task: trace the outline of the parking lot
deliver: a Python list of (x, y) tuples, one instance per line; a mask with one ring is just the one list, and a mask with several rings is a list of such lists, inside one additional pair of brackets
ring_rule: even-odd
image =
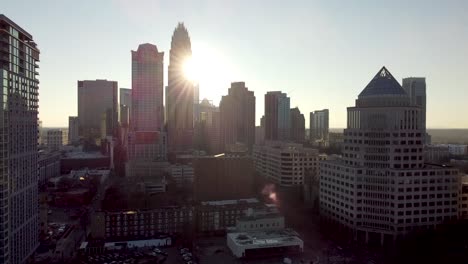
[[(189, 257), (184, 260), (182, 255), (180, 249), (174, 247), (169, 248), (160, 248), (137, 250), (130, 252), (110, 253), (86, 257), (80, 262), (83, 264), (127, 264), (162, 263), (166, 263), (171, 264), (175, 263), (186, 264), (197, 264), (198, 262), (194, 256)], [(193, 254), (188, 251), (184, 252), (190, 255)]]

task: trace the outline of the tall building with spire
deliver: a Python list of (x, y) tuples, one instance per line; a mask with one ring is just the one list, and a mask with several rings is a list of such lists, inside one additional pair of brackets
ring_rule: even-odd
[(0, 87), (3, 94), (1, 101), (0, 114), (2, 121), (0, 125), (1, 151), (0, 165), (0, 263), (10, 264), (25, 263), (39, 245), (38, 236), (39, 232), (38, 201), (38, 112), (38, 88), (39, 82), (37, 73), (40, 52), (31, 34), (4, 15), (0, 14), (0, 81)]
[(168, 145), (169, 151), (174, 152), (188, 150), (192, 148), (193, 133), (194, 121), (193, 123), (194, 96), (195, 84), (187, 78), (184, 73), (184, 64), (191, 58), (192, 54), (190, 38), (188, 32), (183, 23), (179, 23), (173, 34), (171, 43), (170, 56), (168, 71), (168, 84), (166, 92), (166, 113), (167, 119)]
[(457, 169), (425, 163), (423, 150), (424, 144), (423, 140), (425, 131), (422, 107), (410, 103), (412, 99), (384, 66), (375, 76), (359, 95), (355, 106), (348, 108), (347, 127), (344, 131), (343, 159), (325, 161), (320, 164), (320, 209), (322, 214), (348, 228), (349, 233), (357, 240), (373, 243), (391, 243), (398, 238), (415, 231), (434, 229), (441, 223), (456, 219), (458, 215), (459, 176)]

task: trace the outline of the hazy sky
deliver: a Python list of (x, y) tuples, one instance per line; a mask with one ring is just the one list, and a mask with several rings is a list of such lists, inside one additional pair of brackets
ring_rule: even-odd
[(427, 77), (427, 120), (429, 128), (468, 128), (468, 1), (363, 1), (310, 1), (200, 0), (194, 1), (120, 0), (42, 1), (1, 0), (0, 11), (32, 34), (41, 51), (40, 74), (40, 118), (45, 126), (67, 126), (68, 116), (77, 114), (77, 80), (104, 79), (119, 81), (119, 87), (131, 87), (131, 49), (136, 50), (139, 43), (154, 42), (165, 54), (165, 67), (168, 63), (170, 42), (173, 31), (179, 21), (186, 23), (191, 39), (194, 58), (204, 63), (200, 67), (200, 99), (206, 97), (218, 105), (221, 96), (226, 94), (231, 81), (245, 81), (250, 90), (256, 92), (257, 124), (264, 111), (264, 95), (266, 91), (279, 90), (289, 93), (292, 107), (298, 106), (305, 115), (308, 128), (309, 111), (330, 108), (330, 127), (344, 127), (346, 122), (346, 107), (354, 105), (355, 98), (384, 64), (401, 83), (401, 78), (410, 76)]

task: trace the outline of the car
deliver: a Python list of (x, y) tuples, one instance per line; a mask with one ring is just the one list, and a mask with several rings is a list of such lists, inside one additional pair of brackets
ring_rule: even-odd
[(162, 250), (160, 254), (166, 257), (168, 256), (168, 253), (163, 251)]
[(187, 257), (192, 257), (192, 255), (189, 251), (188, 253), (186, 253), (181, 256), (186, 257), (189, 256)]
[(187, 257), (183, 257), (183, 260), (186, 261), (186, 262), (191, 260), (191, 257), (185, 256)]
[(156, 253), (161, 253), (162, 252), (159, 248), (155, 248), (153, 251)]

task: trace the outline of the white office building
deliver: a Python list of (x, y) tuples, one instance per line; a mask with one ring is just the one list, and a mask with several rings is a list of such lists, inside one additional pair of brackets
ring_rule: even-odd
[(324, 154), (319, 154), (318, 150), (316, 149), (304, 147), (300, 144), (288, 143), (276, 141), (268, 141), (263, 145), (254, 145), (253, 154), (256, 170), (265, 177), (273, 181), (281, 186), (295, 186), (304, 184), (306, 175), (309, 173), (314, 174), (318, 169), (319, 165), (319, 161), (326, 160), (327, 156)]
[(226, 236), (227, 240), (227, 244), (232, 253), (238, 258), (267, 257), (276, 255), (281, 256), (297, 254), (303, 251), (303, 242), (295, 231), (290, 229), (285, 228), (284, 216), (280, 215), (275, 206), (266, 205), (266, 208), (256, 209), (248, 208), (244, 216), (240, 217), (236, 220), (236, 227), (234, 232), (228, 232)]
[(424, 138), (425, 130), (423, 126), (422, 110), (420, 106), (411, 105), (409, 96), (384, 66), (359, 95), (355, 107), (348, 107), (348, 120), (344, 135), (343, 159), (320, 162), (320, 208), (323, 215), (347, 228), (355, 239), (380, 244), (393, 241), (399, 236), (403, 236), (409, 232), (417, 230), (433, 229), (444, 221), (456, 219), (458, 215), (459, 183), (460, 179), (458, 170), (444, 166), (437, 166), (425, 164), (423, 157)]

